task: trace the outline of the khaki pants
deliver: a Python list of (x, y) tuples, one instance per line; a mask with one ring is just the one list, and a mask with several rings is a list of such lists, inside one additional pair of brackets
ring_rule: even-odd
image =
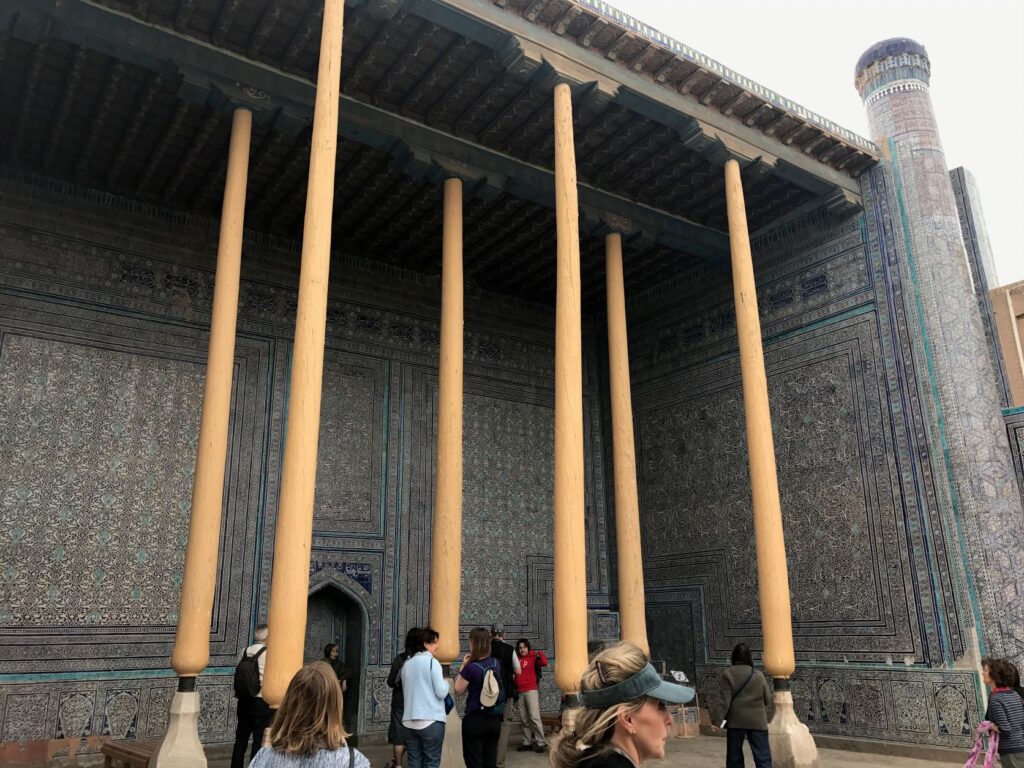
[(511, 715), (512, 705), (516, 702), (508, 701), (505, 707), (505, 711), (502, 719), (497, 747), (496, 764), (496, 768), (505, 768), (505, 764), (507, 755), (507, 750), (511, 720)]
[(524, 692), (520, 692), (517, 706), (523, 729), (523, 746), (535, 745), (543, 747), (547, 744), (541, 719), (541, 715), (538, 689)]

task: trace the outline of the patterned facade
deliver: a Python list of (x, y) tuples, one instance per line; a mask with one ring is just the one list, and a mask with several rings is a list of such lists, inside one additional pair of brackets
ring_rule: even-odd
[[(116, 200), (53, 194), (40, 184), (5, 180), (0, 209), (0, 389), (2, 445), (0, 628), (0, 758), (95, 751), (99, 738), (161, 738), (175, 681), (167, 662), (174, 636), (194, 465), (216, 242), (214, 224), (155, 209), (140, 217)], [(359, 693), (359, 732), (386, 731), (391, 696), (383, 681), (407, 627), (427, 620), (437, 375), (437, 280), (337, 257), (331, 294), (310, 592), (331, 588), (357, 606), (362, 618), (364, 672)], [(553, 317), (546, 309), (489, 295), (467, 302), (466, 441), (463, 629), (501, 619), (513, 635), (530, 637), (536, 647), (552, 648), (551, 500)], [(234, 701), (229, 681), (235, 658), (266, 611), (283, 438), (298, 254), (289, 244), (250, 237), (245, 250), (220, 560), (208, 671), (200, 681), (203, 739), (222, 743), (234, 735)], [(609, 592), (602, 420), (589, 352), (586, 388), (588, 592), (594, 608), (608, 608)]]
[(975, 178), (967, 169), (961, 167), (949, 171), (965, 249), (970, 267), (972, 284), (978, 305), (992, 367), (997, 374), (1002, 406), (1007, 407), (1013, 404), (1003, 358), (1000, 352), (999, 339), (990, 292), (999, 285), (991, 246), (981, 204), (981, 194)]
[[(817, 146), (839, 166), (856, 161), (861, 195), (841, 206), (830, 190), (809, 207), (816, 183), (790, 170), (749, 165), (751, 211), (761, 210), (766, 231), (754, 245), (791, 581), (798, 669), (792, 687), (797, 712), (815, 732), (939, 746), (964, 747), (984, 705), (976, 664), (984, 651), (1021, 658), (1024, 416), (1000, 412), (998, 380), (990, 364), (976, 289), (959, 243), (967, 241), (976, 265), (985, 261), (969, 188), (956, 203), (927, 100), (928, 61), (923, 48), (896, 44), (862, 60), (866, 101), (879, 135), (890, 136), (897, 120), (915, 121), (910, 138), (885, 144), (882, 163), (836, 141), (828, 148), (771, 93), (742, 118), (771, 137), (781, 126), (806, 156)], [(168, 668), (184, 554), (212, 292), (216, 221), (7, 170), (0, 177), (0, 628), (0, 760), (93, 753), (104, 738), (160, 738), (176, 681)], [(335, 254), (329, 307), (310, 592), (319, 605), (345, 605), (346, 638), (360, 638), (356, 731), (381, 736), (390, 715), (386, 673), (406, 628), (426, 620), (429, 579), (437, 389), (439, 281), (425, 273), (436, 256), (424, 238), (405, 241), (395, 261), (419, 264), (419, 272), (387, 265), (387, 254)], [(717, 675), (736, 641), (758, 647), (760, 623), (736, 329), (728, 272), (709, 259), (669, 269), (630, 295), (630, 345), (649, 629), (653, 654), (696, 680), (705, 703), (718, 696)], [(467, 304), (462, 629), (499, 620), (539, 648), (552, 649), (553, 314), (550, 306), (471, 287)], [(234, 732), (231, 667), (267, 608), (286, 411), (299, 253), (292, 240), (252, 232), (246, 239), (210, 669), (200, 678), (202, 738), (226, 742)], [(597, 92), (580, 103), (593, 132), (580, 138), (582, 166), (624, 173), (628, 164), (610, 140), (623, 141), (668, 178), (654, 186), (688, 216), (722, 224), (717, 146), (694, 133), (680, 163), (678, 123), (665, 131)], [(617, 634), (604, 320), (590, 302), (584, 336), (587, 574), (592, 640)], [(552, 224), (505, 190), (480, 213), (486, 276), (519, 270), (509, 254), (549, 250)], [(369, 179), (402, 193), (354, 225), (362, 249), (396, 210), (437, 234), (427, 210), (438, 202), (413, 184), (383, 151), (359, 151)], [(754, 96), (715, 73), (715, 61), (664, 62), (656, 70), (680, 88), (712, 78), (699, 100), (726, 114)], [(550, 147), (539, 139), (544, 91), (519, 83), (496, 123), (514, 118), (525, 159)], [(604, 3), (586, 3), (602, 20), (575, 37), (626, 50), (639, 27), (614, 39)], [(299, 147), (270, 191), (297, 190), (308, 150)], [(361, 22), (418, 39), (413, 15)], [(544, 2), (532, 5), (560, 36), (587, 19), (554, 19)], [(551, 294), (538, 258), (521, 293)], [(274, 215), (298, 215), (302, 196), (292, 196)], [(656, 51), (631, 53), (647, 67)], [(548, 682), (544, 709), (558, 706)], [(353, 190), (363, 213), (373, 200)], [(331, 625), (328, 609), (313, 626)]]
[[(966, 745), (982, 704), (978, 678), (974, 671), (976, 622), (956, 515), (940, 502), (942, 477), (931, 463), (934, 447), (928, 440), (929, 403), (918, 392), (928, 378), (916, 308), (908, 293), (911, 278), (898, 236), (902, 227), (892, 171), (881, 166), (865, 181), (866, 215), (844, 222), (806, 221), (791, 236), (754, 244), (766, 356), (792, 594), (797, 665), (792, 689), (798, 713), (815, 732), (945, 746)], [(651, 298), (635, 306), (633, 336), (644, 340), (634, 351), (635, 395), (642, 514), (645, 526), (648, 621), (656, 651), (697, 678), (705, 700), (717, 697), (717, 672), (736, 642), (759, 644), (759, 610), (740, 379), (730, 288), (724, 283), (714, 291), (694, 289), (690, 301)]]
[[(944, 500), (956, 512), (960, 535), (967, 539), (977, 605), (983, 627), (981, 649), (994, 655), (1003, 655), (1018, 662), (1024, 659), (1024, 587), (1019, 580), (1024, 567), (1024, 515), (1001, 416), (1002, 394), (972, 277), (955, 200), (928, 91), (930, 65), (922, 45), (901, 38), (887, 51), (881, 43), (862, 57), (856, 83), (866, 106), (872, 131), (887, 148), (899, 191), (898, 204), (904, 223), (904, 243), (925, 342), (924, 349), (932, 378), (930, 385), (932, 440), (943, 448), (938, 468), (945, 476)], [(977, 263), (984, 266), (983, 252)], [(979, 243), (977, 236), (966, 238)]]

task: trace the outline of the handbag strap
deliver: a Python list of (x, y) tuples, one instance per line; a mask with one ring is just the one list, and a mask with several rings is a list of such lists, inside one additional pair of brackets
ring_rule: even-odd
[(726, 712), (726, 720), (728, 719), (728, 715), (731, 710), (733, 704), (738, 697), (745, 689), (752, 679), (756, 670), (752, 666), (750, 673), (747, 677), (742, 685), (733, 694), (728, 708)]
[(348, 756), (348, 763), (347, 768), (355, 768), (355, 763), (354, 748), (350, 740), (347, 740)]

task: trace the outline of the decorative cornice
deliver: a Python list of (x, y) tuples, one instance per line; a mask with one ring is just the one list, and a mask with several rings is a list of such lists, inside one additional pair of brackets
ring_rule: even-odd
[[(817, 128), (865, 151), (877, 156), (880, 150), (874, 143), (754, 81), (626, 13), (601, 0), (573, 0), (574, 4), (594, 12), (608, 25), (636, 35), (652, 45), (668, 51), (679, 60), (687, 62), (719, 77), (726, 82), (739, 87), (785, 113), (798, 117)], [(501, 0), (491, 0), (501, 7), (506, 4)]]
[(928, 85), (916, 79), (901, 79), (872, 92), (864, 101), (865, 106), (870, 106), (885, 97), (894, 93), (903, 92), (916, 91), (929, 92)]

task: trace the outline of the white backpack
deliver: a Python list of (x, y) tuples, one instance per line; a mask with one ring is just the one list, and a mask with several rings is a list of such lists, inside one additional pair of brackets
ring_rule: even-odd
[(484, 670), (484, 674), (480, 696), (481, 709), (489, 713), (498, 714), (502, 712), (505, 698), (500, 681), (496, 672), (496, 663), (486, 667), (479, 662), (474, 662)]

